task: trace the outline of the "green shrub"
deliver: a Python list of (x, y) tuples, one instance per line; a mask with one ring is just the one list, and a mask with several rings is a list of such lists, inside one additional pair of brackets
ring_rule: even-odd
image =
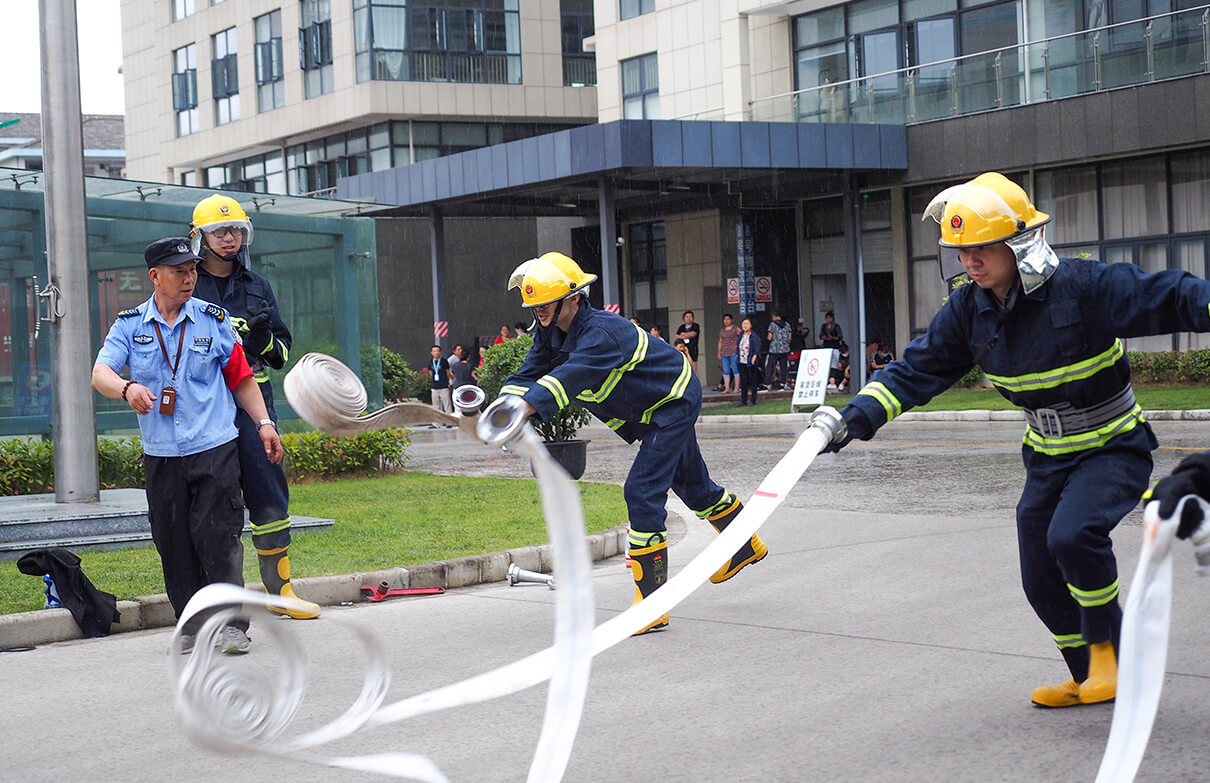
[(141, 440), (137, 435), (133, 437), (116, 439), (102, 438), (98, 440), (99, 475), (101, 489), (128, 488), (145, 488), (146, 481)]
[(406, 461), (410, 438), (406, 429), (388, 429), (347, 437), (339, 437), (320, 432), (292, 433), (282, 436), (287, 474), (292, 482), (307, 479), (327, 479), (341, 476), (374, 474), (387, 470), (401, 467)]
[(384, 402), (391, 402), (405, 399), (416, 396), (410, 392), (416, 387), (418, 373), (411, 369), (407, 362), (398, 354), (383, 346), (381, 351), (383, 378), (383, 396)]
[(44, 493), (53, 491), (54, 477), (54, 456), (52, 441), (26, 437), (0, 441), (0, 495), (16, 495)]
[(1181, 352), (1178, 362), (1180, 374), (1185, 382), (1200, 384), (1210, 382), (1210, 349), (1198, 349)]
[(954, 388), (958, 388), (967, 389), (976, 388), (982, 385), (984, 377), (983, 371), (977, 366), (970, 369), (967, 373), (954, 384)]

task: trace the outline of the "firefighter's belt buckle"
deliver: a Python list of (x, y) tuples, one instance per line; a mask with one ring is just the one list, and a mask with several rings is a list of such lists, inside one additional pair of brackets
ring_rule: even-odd
[(1044, 438), (1053, 439), (1057, 439), (1063, 437), (1063, 426), (1061, 417), (1058, 411), (1052, 408), (1039, 408), (1034, 411), (1037, 430)]

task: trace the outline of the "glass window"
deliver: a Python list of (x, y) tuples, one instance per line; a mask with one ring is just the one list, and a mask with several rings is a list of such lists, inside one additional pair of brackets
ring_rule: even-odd
[(843, 38), (845, 33), (844, 26), (844, 6), (836, 6), (828, 9), (796, 17), (794, 26), (795, 44), (799, 47)]
[(592, 0), (560, 0), (561, 42), (563, 61), (564, 86), (596, 86), (596, 71), (595, 54), (583, 52), (583, 40), (595, 34)]
[(173, 107), (177, 116), (177, 136), (185, 136), (198, 132), (199, 126), (196, 72), (196, 44), (191, 44), (173, 51), (174, 70), (172, 76)]
[(903, 21), (909, 21), (948, 14), (957, 10), (956, 0), (904, 0), (902, 7)]
[(195, 0), (172, 0), (172, 20), (177, 21), (185, 18), (195, 13)]
[(254, 28), (256, 40), (254, 53), (257, 90), (258, 112), (266, 112), (285, 105), (285, 100), (282, 45), (281, 12), (277, 10), (254, 19)]
[(795, 89), (808, 91), (797, 98), (797, 118), (801, 120), (813, 119), (828, 122), (847, 122), (847, 99), (843, 88), (828, 86), (848, 80), (849, 76), (845, 42), (843, 6), (836, 7), (794, 18), (795, 74)]
[(239, 119), (239, 95), (237, 57), (237, 29), (233, 27), (211, 36), (212, 51), (211, 70), (212, 93), (215, 103), (215, 124), (220, 125)]
[[(1173, 154), (1171, 164), (1172, 183), (1173, 227), (1174, 232), (1185, 232), (1210, 230), (1210, 151), (1203, 150), (1195, 152)], [(1206, 276), (1201, 272), (1196, 272), (1199, 277)]]
[(623, 113), (625, 119), (659, 119), (659, 96), (658, 63), (656, 52), (646, 55), (621, 61)]
[(332, 43), (331, 38), (331, 15), (330, 0), (301, 0), (301, 26), (299, 30), (299, 53), (300, 69), (304, 71), (304, 91), (307, 99), (331, 92), (334, 88)]
[(1103, 165), (1102, 171), (1102, 200), (1104, 212), (1104, 234), (1106, 239), (1130, 238), (1168, 233), (1167, 184), (1164, 159), (1159, 156)]
[(850, 5), (848, 14), (849, 34), (857, 34), (898, 25), (899, 21), (897, 0), (861, 0)]
[(655, 0), (620, 0), (620, 18), (624, 20), (636, 17), (645, 14), (654, 12)]
[(1096, 170), (1094, 166), (1081, 167), (1039, 172), (1035, 176), (1034, 202), (1040, 210), (1051, 215), (1052, 221), (1046, 228), (1047, 239), (1054, 245), (1093, 242), (1099, 240)]

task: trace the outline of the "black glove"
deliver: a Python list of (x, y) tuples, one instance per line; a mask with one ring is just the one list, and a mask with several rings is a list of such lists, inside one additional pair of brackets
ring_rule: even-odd
[[(1160, 501), (1159, 514), (1161, 518), (1167, 518), (1171, 516), (1181, 498), (1187, 495), (1196, 495), (1210, 502), (1210, 451), (1185, 458), (1170, 475), (1158, 482), (1148, 495), (1147, 499)], [(1195, 532), (1204, 519), (1200, 505), (1195, 503), (1186, 503), (1183, 509), (1176, 536), (1181, 539), (1186, 539)]]
[(837, 453), (853, 439), (867, 440), (872, 437), (874, 430), (867, 416), (859, 409), (850, 404), (841, 411), (846, 427), (846, 433), (838, 440), (834, 438), (820, 453)]
[(249, 316), (246, 322), (246, 332), (241, 336), (245, 353), (254, 358), (259, 358), (272, 343), (273, 335), (271, 328), (271, 315), (267, 309), (263, 309)]

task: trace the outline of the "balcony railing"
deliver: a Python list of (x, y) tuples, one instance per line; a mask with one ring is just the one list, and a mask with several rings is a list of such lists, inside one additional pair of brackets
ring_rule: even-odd
[(563, 54), (563, 82), (565, 86), (595, 86), (597, 82), (596, 75), (596, 66), (595, 55), (585, 55)]
[(521, 64), (519, 55), (470, 52), (435, 52), (373, 49), (373, 79), (379, 80), (505, 84), (521, 84)]
[(1039, 102), (1210, 71), (1210, 5), (1087, 30), (753, 100), (748, 104), (752, 120), (773, 121), (880, 123), (914, 123), (994, 109)]

